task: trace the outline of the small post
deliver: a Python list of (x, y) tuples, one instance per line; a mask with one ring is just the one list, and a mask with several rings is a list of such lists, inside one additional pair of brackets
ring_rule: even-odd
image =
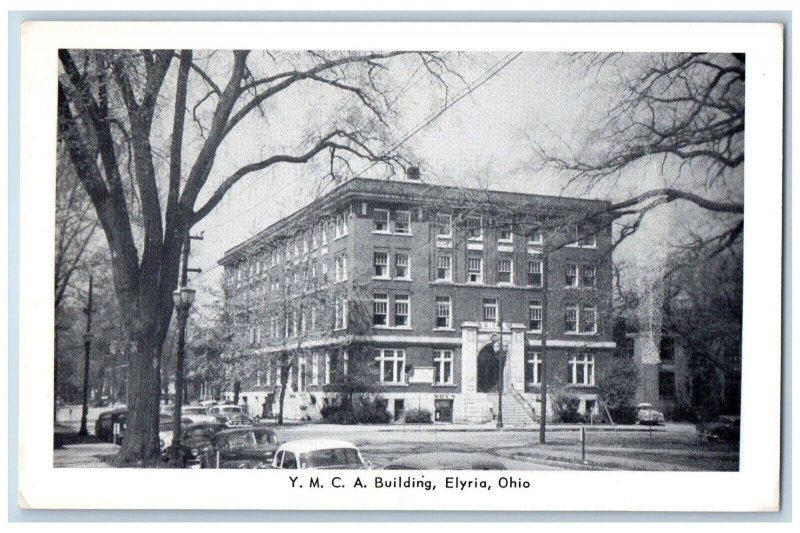
[(581, 460), (583, 464), (589, 464), (586, 460), (586, 427), (582, 424), (580, 428), (581, 452)]
[(119, 432), (119, 424), (120, 423), (116, 422), (113, 425), (113, 429), (112, 433), (113, 437), (112, 439), (112, 443), (116, 445), (117, 443), (118, 436)]
[(220, 467), (220, 450), (216, 450), (216, 468), (219, 469)]

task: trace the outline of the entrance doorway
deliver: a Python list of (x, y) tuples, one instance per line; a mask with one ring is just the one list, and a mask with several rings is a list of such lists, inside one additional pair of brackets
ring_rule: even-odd
[(450, 399), (437, 399), (434, 401), (435, 413), (435, 422), (440, 422), (453, 423), (453, 406), (454, 400)]
[(499, 373), (499, 364), (491, 344), (487, 345), (479, 352), (477, 360), (477, 392), (497, 392), (497, 385)]

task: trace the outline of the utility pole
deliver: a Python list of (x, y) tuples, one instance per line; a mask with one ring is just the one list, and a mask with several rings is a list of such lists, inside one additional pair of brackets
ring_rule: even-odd
[(87, 307), (83, 310), (87, 318), (84, 339), (84, 373), (82, 410), (81, 423), (79, 431), (79, 436), (88, 436), (88, 431), (87, 424), (89, 401), (89, 383), (90, 363), (91, 341), (92, 336), (91, 332), (92, 318), (93, 279), (93, 274), (90, 275)]
[(194, 291), (188, 288), (188, 272), (200, 272), (200, 269), (189, 268), (188, 262), (192, 240), (202, 240), (203, 236), (192, 236), (187, 233), (182, 250), (182, 266), (180, 282), (180, 288), (173, 293), (176, 309), (178, 325), (174, 409), (173, 415), (174, 419), (173, 440), (172, 446), (174, 453), (173, 460), (177, 465), (182, 429), (181, 425), (182, 415), (182, 408), (184, 400), (184, 381), (185, 341), (186, 327), (189, 311), (194, 295)]
[(548, 286), (547, 277), (549, 273), (548, 264), (548, 253), (546, 243), (542, 251), (542, 279), (543, 285), (542, 308), (541, 343), (542, 372), (541, 379), (541, 399), (540, 403), (541, 407), (539, 435), (539, 444), (546, 444), (547, 391), (547, 327), (548, 305)]

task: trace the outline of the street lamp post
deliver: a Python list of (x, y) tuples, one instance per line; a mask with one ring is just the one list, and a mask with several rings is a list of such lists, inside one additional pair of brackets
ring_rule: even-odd
[(503, 411), (502, 405), (503, 389), (503, 381), (504, 367), (506, 358), (506, 354), (502, 339), (502, 322), (500, 322), (500, 334), (491, 336), (493, 349), (498, 362), (498, 404), (497, 429), (503, 429), (503, 419), (502, 415)]
[(176, 375), (175, 388), (174, 413), (173, 446), (172, 444), (174, 462), (177, 463), (179, 446), (181, 441), (181, 427), (183, 396), (184, 378), (185, 342), (186, 325), (189, 310), (193, 302), (196, 291), (186, 286), (182, 286), (173, 292), (173, 299), (176, 309), (178, 325), (178, 335), (176, 361)]

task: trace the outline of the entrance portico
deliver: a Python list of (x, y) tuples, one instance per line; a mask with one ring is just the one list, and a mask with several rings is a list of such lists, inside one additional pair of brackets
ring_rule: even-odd
[(510, 394), (513, 389), (520, 390), (524, 389), (525, 325), (515, 323), (503, 324), (502, 331), (499, 325), (493, 322), (464, 322), (462, 326), (462, 400), (455, 416), (456, 422), (471, 423), (486, 422), (492, 418), (492, 396), (497, 397), (497, 374), (499, 370), (499, 364), (494, 350), (492, 336), (501, 335), (502, 345), (506, 352), (506, 359), (503, 373), (502, 394)]

